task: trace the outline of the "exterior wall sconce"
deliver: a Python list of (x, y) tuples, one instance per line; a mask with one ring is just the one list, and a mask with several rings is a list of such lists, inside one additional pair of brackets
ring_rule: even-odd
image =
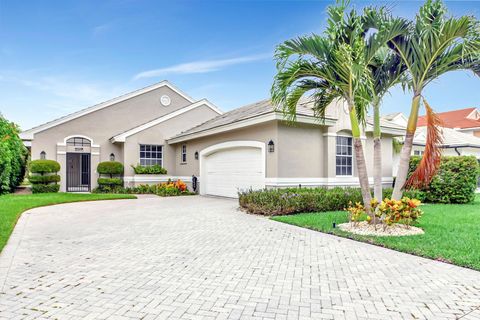
[(46, 152), (44, 151), (43, 150), (40, 154), (40, 158), (41, 160), (45, 160), (46, 158)]
[(270, 140), (268, 143), (268, 151), (269, 153), (273, 153), (274, 151), (274, 144), (273, 140)]
[(199, 154), (197, 150), (194, 154), (195, 160), (198, 160), (199, 158)]
[(114, 153), (111, 153), (110, 156), (110, 161), (115, 161), (115, 157)]

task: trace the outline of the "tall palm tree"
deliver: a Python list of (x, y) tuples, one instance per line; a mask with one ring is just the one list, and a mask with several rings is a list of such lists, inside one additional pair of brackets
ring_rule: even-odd
[(371, 104), (373, 111), (373, 120), (374, 160), (373, 164), (374, 196), (377, 200), (382, 200), (382, 167), (380, 113), (380, 107), (384, 97), (392, 87), (405, 81), (405, 66), (399, 57), (388, 48), (386, 41), (391, 37), (397, 34), (402, 34), (408, 30), (409, 22), (401, 18), (394, 18), (387, 9), (383, 7), (379, 8), (368, 8), (364, 10), (363, 18), (365, 29), (365, 35), (367, 43), (373, 43), (376, 37), (384, 38), (378, 44), (383, 46), (375, 49), (369, 63), (370, 75), (373, 84)]
[(339, 1), (336, 6), (328, 7), (328, 26), (323, 36), (314, 34), (286, 41), (277, 47), (275, 55), (278, 73), (275, 77), (272, 89), (272, 100), (274, 104), (282, 108), (284, 112), (291, 120), (295, 120), (297, 104), (301, 97), (310, 92), (312, 93), (315, 115), (320, 119), (324, 119), (327, 106), (336, 99), (344, 100), (348, 106), (357, 169), (364, 205), (369, 209), (371, 198), (366, 163), (361, 138), (361, 129), (365, 122), (366, 112), (374, 94), (373, 87), (369, 65), (380, 48), (384, 47), (387, 41), (403, 33), (405, 28), (405, 22), (400, 20), (390, 21), (389, 28), (379, 28), (377, 33), (366, 41), (365, 37), (367, 30), (366, 19), (352, 10), (347, 13), (346, 9), (348, 5), (348, 1)]
[[(427, 0), (418, 12), (414, 23), (410, 28), (408, 33), (399, 35), (388, 42), (389, 47), (401, 58), (407, 69), (409, 77), (408, 84), (413, 93), (411, 108), (404, 143), (402, 148), (397, 176), (392, 197), (396, 199), (401, 198), (403, 189), (406, 184), (409, 163), (422, 95), (425, 87), (440, 76), (448, 72), (458, 70), (471, 70), (480, 76), (480, 22), (471, 16), (463, 16), (459, 18), (446, 17), (446, 8), (441, 0)], [(430, 127), (427, 135), (428, 151), (424, 155), (420, 164), (409, 180), (409, 185), (419, 185), (428, 183), (438, 169), (439, 161), (439, 153), (436, 146), (439, 139), (439, 131)], [(431, 108), (426, 103), (427, 121), (433, 128), (437, 119)]]
[(382, 190), (382, 162), (381, 139), (380, 116), (380, 107), (384, 97), (392, 87), (403, 82), (405, 78), (404, 72), (406, 68), (399, 57), (393, 53), (386, 47), (380, 49), (372, 60), (369, 66), (370, 67), (373, 89), (372, 91), (373, 95), (372, 100), (373, 118), (374, 122), (373, 129), (374, 155), (373, 167), (374, 169), (373, 175), (374, 185), (374, 198), (380, 201), (383, 199)]
[[(313, 34), (286, 41), (276, 48), (275, 57), (277, 61), (277, 72), (272, 88), (272, 100), (274, 104), (282, 108), (284, 112), (291, 120), (295, 120), (297, 103), (307, 92), (312, 92), (315, 116), (324, 120), (327, 106), (336, 99), (344, 99), (348, 105), (355, 156), (364, 205), (369, 206), (371, 198), (369, 187), (368, 176), (361, 138), (361, 125), (364, 121), (367, 107), (371, 97), (367, 65), (365, 59), (366, 45), (362, 38), (361, 17), (352, 10), (347, 16), (345, 12), (347, 3), (343, 2), (336, 6), (329, 6), (328, 11), (328, 26), (324, 36)], [(291, 59), (293, 55), (297, 59)]]

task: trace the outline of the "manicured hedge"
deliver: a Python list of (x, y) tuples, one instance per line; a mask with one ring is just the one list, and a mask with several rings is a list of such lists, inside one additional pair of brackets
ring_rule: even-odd
[(131, 166), (134, 170), (135, 174), (167, 174), (167, 170), (159, 165), (145, 166), (140, 165), (134, 166), (133, 165)]
[[(472, 202), (475, 198), (475, 191), (477, 187), (477, 182), (479, 174), (479, 165), (477, 159), (473, 156), (446, 156), (441, 158), (441, 164), (439, 170), (432, 180), (428, 187), (420, 190), (424, 195), (424, 202), (441, 203), (465, 203)], [(410, 158), (410, 173), (412, 173), (419, 164), (421, 157), (415, 156)]]
[(56, 174), (60, 169), (60, 164), (53, 160), (35, 160), (30, 162), (29, 169), (31, 174), (28, 178), (32, 185), (31, 189), (33, 193), (54, 193), (59, 191), (59, 185), (57, 184), (60, 180), (60, 176)]
[[(250, 213), (270, 216), (291, 214), (309, 212), (319, 212), (344, 210), (350, 203), (362, 202), (361, 192), (360, 188), (346, 188), (338, 187), (330, 189), (321, 187), (315, 188), (296, 188), (266, 189), (253, 191), (251, 190), (239, 193), (239, 203), (241, 207)], [(390, 198), (392, 193), (392, 188), (385, 188), (383, 191), (383, 198)], [(414, 191), (408, 191), (403, 195), (413, 198), (418, 197), (418, 192)]]
[(56, 174), (52, 174), (54, 175), (30, 175), (28, 178), (29, 181), (33, 184), (46, 184), (54, 182), (59, 182), (60, 180), (60, 176)]
[(24, 146), (22, 141), (19, 137), (19, 133), (20, 131), (17, 125), (7, 120), (0, 115), (0, 195), (11, 192), (23, 181), (25, 175), (26, 163), (28, 154), (27, 150)]
[(110, 186), (119, 185), (123, 185), (123, 180), (120, 178), (98, 178), (97, 183), (102, 186), (105, 185)]
[(111, 177), (114, 175), (119, 175), (123, 174), (124, 170), (124, 167), (122, 163), (115, 161), (106, 161), (104, 162), (100, 162), (97, 167), (97, 172), (100, 174), (107, 174)]
[(32, 173), (37, 173), (42, 175), (46, 173), (55, 173), (59, 171), (60, 171), (60, 164), (57, 162), (53, 160), (34, 160), (30, 162), (29, 167), (29, 171)]
[[(96, 190), (99, 193), (116, 193), (116, 191), (122, 189), (123, 185), (123, 180), (121, 176), (124, 171), (124, 167), (122, 163), (115, 161), (107, 161), (103, 162), (100, 162), (97, 167), (97, 171), (100, 175), (100, 176), (97, 181), (99, 186)], [(102, 177), (101, 175), (108, 175), (108, 177)]]
[(362, 201), (360, 189), (354, 188), (341, 188), (337, 187), (332, 189), (320, 188), (297, 188), (275, 189), (267, 189), (255, 191), (247, 191), (239, 193), (239, 205), (250, 213), (265, 215), (284, 215), (305, 212), (330, 211), (342, 210), (347, 206), (349, 202), (357, 202)]
[(178, 182), (169, 181), (171, 182), (166, 183), (147, 185), (141, 185), (134, 187), (125, 187), (110, 185), (102, 185), (92, 191), (94, 193), (106, 193), (129, 194), (154, 194), (165, 197), (172, 196), (195, 195), (196, 193), (189, 191), (184, 183), (179, 183), (185, 187), (178, 188)]
[(31, 191), (32, 189), (32, 193), (36, 194), (37, 193), (57, 193), (59, 190), (60, 185), (56, 184), (32, 184)]

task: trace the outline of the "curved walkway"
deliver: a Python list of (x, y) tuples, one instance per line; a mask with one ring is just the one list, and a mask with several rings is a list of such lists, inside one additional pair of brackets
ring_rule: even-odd
[(142, 197), (137, 200), (123, 200), (68, 204), (34, 209), (23, 214), (9, 243), (0, 257), (0, 318), (13, 319), (325, 319), (480, 319), (480, 272), (470, 270), (271, 221), (239, 212), (235, 201), (193, 196), (178, 198)]

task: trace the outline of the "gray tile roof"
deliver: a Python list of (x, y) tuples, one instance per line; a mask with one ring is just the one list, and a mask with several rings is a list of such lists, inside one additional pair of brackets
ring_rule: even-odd
[[(197, 126), (187, 130), (174, 137), (180, 137), (200, 132), (225, 125), (252, 118), (258, 116), (274, 112), (275, 108), (272, 104), (270, 99), (267, 99), (251, 104), (232, 110), (207, 121)], [(313, 110), (308, 107), (308, 102), (301, 102), (297, 107), (297, 115), (314, 116)]]
[(401, 112), (397, 112), (388, 114), (382, 116), (383, 119), (391, 121), (392, 120), (397, 116), (401, 114)]
[[(450, 128), (443, 127), (440, 129), (443, 140), (442, 147), (468, 146), (475, 147), (480, 147), (480, 138), (477, 137), (471, 134), (467, 134)], [(427, 127), (418, 127), (415, 134), (413, 142), (418, 145), (426, 145)]]
[[(189, 129), (171, 138), (181, 137), (230, 124), (240, 121), (253, 118), (264, 114), (273, 113), (275, 109), (270, 99), (266, 99), (230, 111), (209, 120), (195, 127)], [(297, 106), (297, 115), (309, 116), (314, 117), (314, 112), (312, 108), (312, 100), (304, 97)], [(382, 127), (402, 130), (406, 129), (404, 127), (395, 123), (382, 118), (380, 122)], [(369, 116), (366, 121), (367, 123), (367, 130), (370, 131), (373, 124), (373, 119)], [(327, 117), (331, 119), (335, 119), (335, 116), (329, 115), (327, 109)]]
[[(405, 130), (406, 128), (406, 127), (386, 119), (382, 116), (380, 119), (380, 126), (382, 127), (396, 129), (401, 130)], [(373, 122), (373, 117), (367, 117), (366, 121), (368, 125), (373, 126), (374, 120)], [(370, 128), (366, 127), (368, 128), (366, 129), (372, 129)]]

